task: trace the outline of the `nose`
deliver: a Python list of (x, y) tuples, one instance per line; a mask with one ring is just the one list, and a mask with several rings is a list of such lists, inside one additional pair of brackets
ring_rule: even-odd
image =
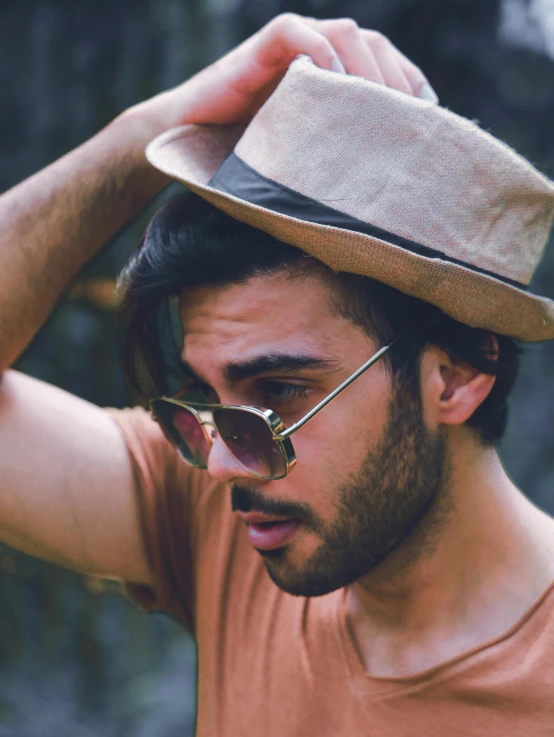
[(217, 431), (212, 430), (212, 445), (209, 453), (207, 469), (209, 474), (215, 479), (222, 482), (227, 483), (240, 478), (244, 478), (252, 480), (252, 475), (245, 470), (232, 455), (221, 439)]

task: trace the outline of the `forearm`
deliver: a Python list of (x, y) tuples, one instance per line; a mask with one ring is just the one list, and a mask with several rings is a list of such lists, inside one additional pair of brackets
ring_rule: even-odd
[(150, 166), (144, 156), (144, 147), (158, 131), (133, 109), (118, 118), (86, 143), (0, 197), (0, 371), (11, 365), (23, 350), (48, 316), (64, 288), (86, 262), (167, 183), (164, 177)]

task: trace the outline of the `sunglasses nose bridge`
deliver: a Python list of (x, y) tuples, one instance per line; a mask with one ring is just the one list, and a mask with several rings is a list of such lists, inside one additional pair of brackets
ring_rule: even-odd
[(199, 423), (202, 427), (207, 426), (211, 426), (216, 429), (215, 421), (214, 423), (213, 415), (211, 411), (202, 409), (202, 410), (197, 411), (196, 418)]
[(212, 443), (215, 438), (217, 434), (217, 428), (216, 424), (212, 421), (201, 421), (200, 423), (202, 427), (203, 427), (207, 426), (212, 428), (208, 432), (208, 434), (210, 442)]

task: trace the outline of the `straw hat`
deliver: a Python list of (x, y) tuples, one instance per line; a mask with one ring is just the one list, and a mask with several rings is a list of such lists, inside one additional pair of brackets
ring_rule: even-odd
[(526, 341), (554, 339), (554, 302), (526, 291), (547, 240), (554, 211), (554, 185), (511, 149), (465, 119), (435, 105), (363, 79), (318, 69), (306, 56), (292, 63), (282, 82), (245, 130), (238, 126), (184, 126), (164, 133), (147, 146), (147, 157), (153, 165), (232, 216), (302, 249), (334, 269), (368, 276), (436, 306), (458, 321)]

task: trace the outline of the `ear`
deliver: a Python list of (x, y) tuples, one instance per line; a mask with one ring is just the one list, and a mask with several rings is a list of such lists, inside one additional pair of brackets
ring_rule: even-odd
[[(461, 425), (470, 417), (489, 394), (495, 382), (495, 376), (482, 373), (466, 362), (451, 359), (448, 354), (436, 347), (431, 347), (424, 353), (422, 369), (422, 389), (428, 417), (434, 424)], [(498, 350), (496, 345), (493, 350)]]

